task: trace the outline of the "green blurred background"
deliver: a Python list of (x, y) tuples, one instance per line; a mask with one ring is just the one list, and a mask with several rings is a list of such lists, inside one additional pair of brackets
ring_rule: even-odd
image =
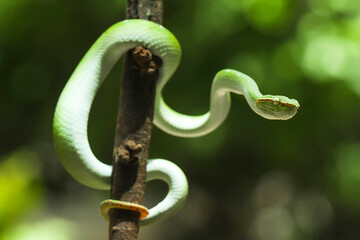
[[(139, 239), (197, 239), (302, 240), (358, 240), (360, 236), (360, 0), (215, 0), (165, 1), (164, 11), (164, 25), (176, 35), (183, 47), (183, 59), (179, 69), (164, 91), (164, 96), (169, 105), (178, 111), (189, 114), (200, 114), (207, 111), (212, 78), (220, 69), (231, 68), (244, 72), (255, 79), (263, 93), (281, 94), (298, 99), (301, 105), (298, 114), (290, 121), (269, 121), (261, 118), (251, 111), (241, 96), (233, 95), (231, 111), (223, 126), (207, 136), (194, 139), (184, 139), (168, 135), (154, 127), (149, 157), (167, 158), (181, 167), (188, 177), (190, 189), (188, 200), (180, 213), (168, 220), (141, 229)], [(67, 80), (79, 61), (98, 36), (114, 23), (124, 19), (125, 0), (100, 1), (96, 0), (61, 1), (49, 0), (0, 0), (0, 240), (38, 240), (107, 239), (107, 224), (98, 213), (98, 203), (109, 196), (108, 192), (89, 189), (76, 182), (63, 169), (55, 153), (52, 140), (52, 118), (57, 99)], [(89, 137), (94, 153), (105, 162), (111, 162), (121, 71), (121, 60), (105, 82), (94, 103), (89, 122)], [(166, 185), (160, 182), (150, 182), (147, 187), (146, 206), (152, 206), (166, 195)]]

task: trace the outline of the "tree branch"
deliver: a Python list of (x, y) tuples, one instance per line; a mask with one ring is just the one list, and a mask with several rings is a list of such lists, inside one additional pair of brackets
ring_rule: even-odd
[[(112, 180), (110, 198), (113, 199), (141, 204), (144, 198), (146, 175), (146, 167), (151, 134), (156, 84), (158, 73), (157, 68), (161, 67), (161, 60), (151, 54), (151, 52), (141, 47), (137, 48), (128, 52), (124, 60), (122, 86), (120, 92), (120, 100), (115, 138)], [(111, 209), (109, 212), (109, 240), (129, 240), (136, 239), (139, 231), (139, 221), (140, 213), (132, 211), (117, 209)], [(127, 0), (127, 19), (138, 18), (150, 20), (162, 24), (162, 0)]]

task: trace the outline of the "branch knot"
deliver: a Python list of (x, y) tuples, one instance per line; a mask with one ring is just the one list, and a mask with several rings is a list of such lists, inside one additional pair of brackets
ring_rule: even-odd
[(143, 71), (148, 74), (153, 74), (156, 70), (160, 68), (162, 64), (162, 60), (158, 57), (153, 55), (151, 51), (142, 46), (137, 46), (132, 52), (132, 56), (136, 63), (139, 68)]
[(133, 140), (126, 140), (117, 150), (116, 155), (120, 162), (126, 165), (137, 165), (139, 162), (139, 155), (142, 151), (143, 150), (143, 146), (140, 144), (135, 144), (137, 143)]

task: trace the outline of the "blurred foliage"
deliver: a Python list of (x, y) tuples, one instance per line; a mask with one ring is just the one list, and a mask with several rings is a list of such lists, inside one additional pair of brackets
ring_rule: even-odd
[(65, 220), (59, 219), (46, 219), (45, 221), (33, 223), (29, 222), (17, 225), (14, 229), (12, 229), (3, 236), (3, 239), (10, 240), (49, 240), (47, 239), (59, 240), (78, 239), (79, 235), (74, 224), (74, 223)]
[(35, 153), (27, 150), (18, 150), (16, 152), (1, 158), (0, 163), (0, 187), (1, 191), (0, 200), (0, 229), (4, 229), (15, 221), (17, 217), (30, 208), (38, 201), (42, 190), (42, 188), (39, 182), (40, 174), (40, 164), (39, 159)]
[[(170, 159), (181, 167), (189, 178), (190, 192), (186, 205), (178, 215), (164, 222), (140, 229), (140, 239), (232, 239), (273, 240), (358, 239), (360, 233), (360, 2), (355, 0), (198, 0), (194, 1), (164, 1), (164, 25), (176, 35), (183, 47), (183, 59), (179, 69), (164, 91), (164, 96), (168, 104), (178, 111), (189, 114), (199, 114), (207, 112), (211, 82), (216, 72), (224, 68), (233, 68), (248, 74), (256, 80), (262, 92), (285, 95), (298, 99), (302, 107), (293, 120), (279, 122), (261, 119), (248, 108), (242, 96), (232, 96), (233, 106), (225, 123), (213, 133), (197, 139), (183, 139), (167, 135), (154, 127), (149, 156)], [(106, 222), (98, 215), (98, 203), (109, 194), (89, 189), (75, 182), (60, 165), (52, 145), (51, 127), (54, 109), (58, 96), (76, 65), (97, 37), (112, 24), (124, 19), (125, 1), (103, 1), (1, 0), (0, 5), (0, 193), (0, 239), (50, 239), (97, 239), (107, 236)], [(89, 133), (91, 145), (96, 155), (105, 162), (111, 162), (121, 71), (121, 61), (115, 67), (97, 96), (90, 116)], [(146, 194), (147, 205), (155, 204), (166, 193), (166, 186), (150, 182)]]

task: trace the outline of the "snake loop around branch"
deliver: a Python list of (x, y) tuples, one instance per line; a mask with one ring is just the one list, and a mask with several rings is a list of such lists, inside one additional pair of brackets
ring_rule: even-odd
[[(170, 134), (183, 137), (195, 137), (207, 134), (217, 128), (225, 120), (230, 108), (230, 93), (242, 94), (253, 111), (265, 118), (270, 119), (284, 120), (289, 119), (295, 115), (299, 106), (297, 101), (284, 96), (268, 95), (262, 95), (253, 79), (239, 71), (227, 69), (219, 71), (213, 80), (210, 98), (210, 111), (200, 116), (190, 116), (179, 113), (169, 107), (165, 102), (162, 96), (162, 90), (179, 65), (181, 56), (181, 47), (173, 34), (161, 25), (145, 20), (134, 19), (120, 22), (112, 26), (104, 33), (100, 37), (89, 50), (76, 68), (62, 92), (56, 107), (53, 131), (57, 152), (63, 165), (70, 174), (81, 183), (87, 186), (98, 189), (109, 189), (112, 166), (105, 164), (97, 159), (92, 152), (87, 135), (87, 126), (90, 109), (98, 89), (114, 65), (125, 52), (140, 45), (146, 47), (155, 55), (162, 59), (162, 65), (160, 69), (156, 92), (154, 122), (157, 127)], [(148, 180), (159, 179), (166, 181), (169, 186), (169, 193), (163, 201), (150, 210), (150, 214), (142, 222), (147, 223), (163, 219), (177, 212), (184, 202), (187, 194), (187, 183), (185, 175), (176, 165), (166, 160), (157, 159), (149, 161), (147, 168)]]

